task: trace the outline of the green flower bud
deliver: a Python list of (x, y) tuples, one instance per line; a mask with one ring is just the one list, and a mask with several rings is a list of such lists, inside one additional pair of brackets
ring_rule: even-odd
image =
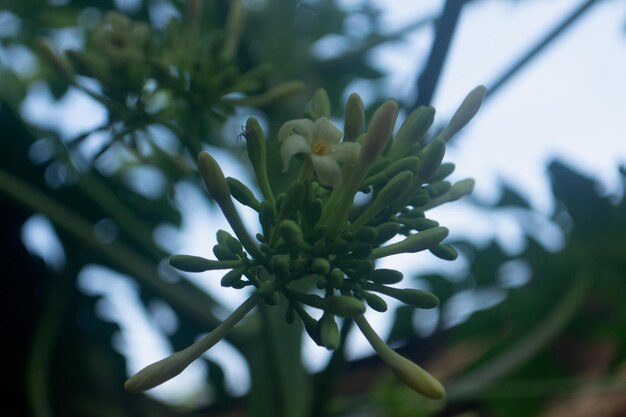
[(345, 109), (344, 141), (349, 142), (354, 142), (363, 131), (365, 119), (364, 105), (361, 98), (358, 94), (354, 93), (349, 96)]
[(424, 290), (414, 289), (400, 289), (377, 284), (371, 284), (367, 282), (363, 282), (363, 288), (371, 291), (375, 291), (397, 299), (398, 300), (408, 305), (422, 309), (430, 309), (439, 306), (439, 299), (432, 293)]
[(421, 139), (432, 124), (434, 119), (435, 109), (431, 107), (420, 106), (409, 115), (399, 129), (397, 134), (393, 143), (393, 147), (390, 154), (391, 158), (397, 158), (407, 154), (410, 147), (415, 144), (419, 144)]
[(302, 181), (296, 181), (290, 185), (286, 192), (284, 197), (280, 205), (280, 212), (279, 217), (280, 219), (291, 218), (295, 215), (302, 205), (304, 198), (306, 189)]
[(132, 393), (138, 393), (157, 386), (173, 378), (182, 372), (192, 361), (184, 351), (180, 351), (173, 354), (166, 358), (152, 364), (143, 369), (124, 383), (125, 390)]
[(396, 353), (397, 359), (391, 363), (387, 362), (388, 365), (400, 380), (417, 393), (423, 395), (428, 398), (435, 399), (443, 399), (445, 396), (445, 389), (439, 381), (415, 363)]
[(354, 317), (363, 314), (366, 309), (362, 302), (353, 297), (347, 296), (339, 295), (337, 296), (331, 296), (324, 298), (323, 304), (322, 308), (325, 312), (343, 317)]
[(374, 249), (371, 256), (375, 259), (400, 253), (413, 253), (432, 248), (443, 241), (448, 234), (448, 229), (444, 227), (435, 227), (415, 234), (410, 235), (405, 239), (403, 241), (386, 246)]
[(359, 163), (361, 167), (367, 169), (380, 154), (391, 137), (397, 113), (398, 107), (397, 103), (392, 100), (387, 100), (376, 110), (370, 122), (359, 156)]
[(434, 199), (446, 193), (451, 188), (451, 184), (447, 181), (438, 181), (436, 182), (432, 182), (426, 189), (430, 197)]
[(202, 151), (198, 157), (198, 167), (201, 175), (209, 192), (220, 207), (224, 215), (235, 233), (245, 248), (247, 252), (256, 257), (261, 257), (261, 254), (256, 245), (244, 226), (233, 204), (230, 194), (230, 190), (227, 184), (222, 171), (215, 159), (209, 153)]
[(358, 277), (366, 276), (370, 274), (374, 270), (375, 266), (374, 262), (370, 259), (365, 259), (361, 260), (357, 260), (352, 263), (352, 267), (354, 270)]
[(219, 261), (209, 260), (199, 256), (181, 255), (175, 255), (170, 258), (169, 262), (173, 267), (186, 272), (201, 272), (209, 270), (224, 269), (229, 269), (241, 266), (241, 260), (227, 261)]
[(239, 241), (235, 238), (234, 237), (230, 237), (226, 240), (226, 244), (232, 253), (237, 254), (243, 254), (243, 247)]
[(399, 231), (401, 227), (399, 223), (395, 222), (386, 222), (388, 223), (383, 223), (377, 226), (376, 229), (378, 232), (378, 237), (375, 243), (381, 244), (396, 236)]
[(458, 254), (457, 250), (453, 247), (449, 245), (445, 244), (440, 244), (430, 249), (431, 253), (441, 259), (450, 261), (454, 260), (458, 258)]
[(330, 270), (331, 266), (327, 259), (323, 258), (315, 258), (311, 263), (310, 267), (312, 271), (316, 274), (320, 275), (324, 275), (328, 273)]
[(285, 282), (289, 280), (290, 274), (290, 266), (289, 257), (285, 255), (278, 255), (273, 257), (272, 258), (272, 269), (274, 273), (281, 281)]
[(432, 142), (424, 149), (422, 158), (419, 165), (417, 175), (424, 180), (428, 180), (430, 176), (434, 174), (441, 164), (445, 153), (445, 149), (446, 145), (444, 140), (437, 139)]
[(442, 180), (449, 176), (454, 170), (455, 169), (455, 165), (454, 164), (450, 162), (446, 162), (441, 164), (429, 179), (430, 182), (433, 182)]
[(256, 198), (250, 189), (237, 179), (231, 177), (227, 177), (226, 181), (228, 185), (232, 196), (238, 201), (242, 204), (249, 207), (258, 212), (260, 208), (260, 202)]
[(296, 247), (308, 252), (312, 251), (313, 247), (304, 240), (302, 231), (298, 225), (294, 221), (290, 220), (283, 220), (279, 226), (278, 232), (285, 242), (292, 246), (292, 247)]
[(354, 237), (355, 241), (365, 243), (376, 243), (379, 235), (378, 229), (374, 227), (370, 226), (365, 226), (357, 231)]
[(415, 207), (420, 207), (427, 204), (431, 199), (430, 195), (429, 195), (428, 191), (424, 190), (420, 190), (414, 194), (409, 201), (409, 204)]
[(216, 232), (216, 237), (218, 244), (225, 245), (227, 245), (227, 240), (230, 238), (234, 238), (227, 231), (220, 229)]
[(414, 176), (410, 171), (402, 171), (396, 175), (383, 187), (374, 200), (361, 215), (354, 222), (350, 227), (351, 232), (357, 230), (365, 225), (383, 210), (392, 205), (400, 198), (411, 182)]
[(313, 96), (312, 103), (312, 109), (315, 114), (318, 118), (324, 117), (330, 120), (331, 114), (331, 107), (329, 98), (327, 93), (324, 89), (320, 88), (315, 91)]
[(449, 191), (451, 201), (457, 200), (467, 195), (471, 194), (475, 185), (475, 181), (470, 178), (456, 182)]
[(256, 118), (251, 117), (247, 119), (245, 134), (248, 157), (252, 165), (260, 187), (265, 199), (271, 203), (275, 202), (267, 174), (266, 149), (265, 137), (260, 125)]
[(242, 276), (245, 271), (245, 270), (244, 266), (240, 268), (234, 269), (230, 271), (222, 277), (221, 282), (221, 286), (225, 287), (229, 287), (233, 286), (234, 283), (241, 280)]
[(327, 274), (326, 278), (330, 285), (335, 288), (340, 287), (344, 280), (344, 273), (339, 269), (334, 269)]
[(399, 220), (401, 223), (411, 228), (420, 232), (437, 227), (439, 223), (431, 219), (425, 218), (414, 218), (400, 217)]
[(340, 335), (339, 328), (337, 324), (333, 315), (325, 312), (322, 317), (318, 322), (318, 331), (320, 344), (328, 349), (333, 350), (338, 348), (341, 340)]
[(338, 255), (342, 255), (348, 252), (348, 244), (344, 239), (338, 238), (334, 240), (327, 246), (327, 247), (329, 251), (333, 254)]
[(208, 153), (203, 151), (199, 154), (198, 161), (198, 167), (207, 189), (216, 202), (221, 206), (224, 205), (232, 204), (230, 197), (230, 191), (225, 179), (224, 175), (217, 161)]
[(423, 218), (425, 217), (425, 213), (421, 210), (415, 209), (411, 209), (406, 211), (406, 212), (402, 214), (402, 218), (408, 218), (412, 219)]
[(380, 297), (372, 293), (365, 291), (363, 293), (363, 297), (369, 306), (374, 310), (379, 312), (383, 312), (387, 311), (388, 307), (385, 301)]
[(448, 125), (438, 136), (441, 139), (446, 142), (466, 125), (477, 113), (486, 95), (487, 91), (486, 87), (482, 86), (478, 86), (468, 94), (452, 117)]
[(407, 170), (413, 173), (416, 172), (419, 162), (419, 158), (415, 156), (410, 156), (398, 160), (388, 165), (383, 171), (364, 180), (364, 185), (370, 185), (385, 181), (400, 172)]
[(376, 269), (366, 278), (374, 283), (383, 284), (393, 284), (401, 282), (403, 278), (403, 274), (399, 271), (391, 269)]
[(233, 260), (237, 260), (239, 259), (230, 249), (227, 245), (219, 244), (218, 244), (213, 247), (213, 252), (217, 259), (221, 261)]
[(272, 204), (267, 200), (263, 200), (265, 201), (261, 202), (259, 213), (259, 221), (263, 229), (264, 235), (268, 236), (271, 228), (274, 222), (275, 216), (275, 210)]
[(361, 331), (381, 358), (400, 379), (408, 386), (416, 392), (427, 397), (435, 399), (442, 399), (445, 395), (445, 390), (441, 384), (433, 377), (417, 365), (395, 352), (377, 335), (363, 316), (355, 317), (355, 322)]

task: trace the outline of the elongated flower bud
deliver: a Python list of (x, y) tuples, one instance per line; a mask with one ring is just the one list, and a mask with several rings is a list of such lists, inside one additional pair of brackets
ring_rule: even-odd
[(338, 348), (341, 340), (338, 326), (333, 315), (328, 313), (324, 313), (318, 323), (318, 331), (320, 344), (329, 349), (333, 350)]
[(258, 212), (260, 208), (260, 202), (256, 198), (250, 189), (244, 184), (240, 181), (229, 176), (226, 180), (231, 193), (234, 198), (242, 204), (249, 207)]
[(223, 173), (219, 165), (209, 153), (202, 151), (198, 157), (198, 166), (201, 175), (209, 192), (220, 207), (224, 215), (235, 233), (247, 251), (254, 256), (262, 256), (243, 224), (233, 204), (230, 194), (230, 190), (226, 181)]
[(424, 151), (418, 170), (418, 177), (426, 181), (432, 175), (434, 174), (441, 164), (444, 156), (446, 147), (445, 142), (441, 139), (437, 139), (430, 143)]
[(390, 155), (393, 159), (407, 154), (409, 149), (413, 145), (419, 142), (434, 121), (435, 109), (428, 106), (420, 106), (409, 115), (401, 126), (394, 140), (393, 146)]
[(132, 393), (138, 393), (157, 386), (173, 378), (182, 372), (195, 358), (190, 358), (183, 350), (148, 366), (126, 381), (124, 385), (125, 390)]
[(365, 179), (363, 183), (365, 185), (369, 185), (384, 181), (390, 178), (394, 175), (402, 171), (407, 170), (411, 172), (416, 172), (419, 162), (419, 158), (415, 156), (410, 156), (408, 157), (402, 158), (390, 164), (382, 171), (372, 176)]
[(465, 127), (470, 120), (476, 115), (486, 95), (487, 91), (486, 87), (481, 85), (472, 90), (465, 98), (460, 106), (452, 117), (448, 125), (441, 133), (438, 137), (447, 142), (448, 140), (464, 127)]
[(397, 103), (392, 100), (387, 100), (377, 109), (372, 118), (368, 127), (365, 139), (362, 145), (359, 157), (361, 166), (367, 169), (376, 158), (382, 151), (391, 137), (397, 113), (398, 107)]
[(391, 269), (376, 269), (366, 278), (374, 283), (383, 284), (393, 284), (401, 282), (403, 278), (403, 274), (399, 271)]
[(475, 179), (469, 178), (457, 182), (452, 186), (449, 192), (451, 201), (457, 200), (467, 195), (471, 194), (475, 185)]
[(267, 173), (266, 150), (265, 137), (257, 118), (251, 117), (247, 119), (245, 130), (245, 134), (248, 157), (252, 165), (260, 187), (265, 199), (273, 203), (274, 199)]
[(180, 270), (188, 272), (201, 272), (209, 270), (226, 269), (234, 268), (240, 266), (241, 266), (241, 261), (237, 260), (229, 261), (216, 261), (203, 258), (204, 257), (185, 255), (173, 255), (169, 261), (170, 265)]
[(384, 209), (395, 203), (398, 198), (400, 198), (411, 182), (414, 176), (410, 171), (402, 171), (395, 176), (383, 187), (374, 200), (362, 214), (351, 226), (350, 230), (355, 231), (362, 227)]
[(387, 311), (388, 307), (385, 301), (380, 297), (375, 294), (364, 291), (363, 293), (363, 297), (369, 306), (376, 311), (383, 312)]
[(400, 289), (377, 284), (372, 284), (365, 282), (363, 284), (363, 288), (381, 293), (397, 299), (405, 304), (407, 304), (420, 309), (430, 309), (438, 306), (439, 300), (435, 295), (427, 291), (416, 289)]
[(337, 295), (339, 296), (331, 296), (324, 298), (323, 306), (322, 308), (328, 313), (344, 317), (354, 317), (363, 314), (366, 309), (362, 302), (350, 296)]
[(345, 109), (344, 141), (349, 142), (353, 142), (360, 136), (363, 131), (365, 119), (364, 105), (361, 98), (358, 94), (354, 93), (349, 96)]
[(442, 399), (445, 395), (445, 390), (439, 381), (413, 362), (400, 355), (392, 349), (377, 335), (363, 316), (357, 316), (355, 322), (361, 331), (381, 358), (390, 368), (405, 384), (416, 392), (429, 398), (436, 399)]
[(431, 253), (441, 259), (451, 261), (458, 259), (458, 254), (457, 250), (453, 247), (449, 245), (445, 244), (440, 244), (430, 249)]
[(245, 270), (244, 266), (230, 271), (222, 277), (221, 281), (221, 285), (224, 287), (230, 287), (238, 281), (240, 280)]
[(403, 241), (386, 246), (374, 249), (372, 256), (374, 259), (400, 253), (413, 253), (428, 249), (435, 246), (443, 241), (448, 234), (448, 229), (444, 227), (435, 227), (424, 231), (410, 235), (405, 239)]
[(315, 114), (317, 118), (324, 117), (330, 120), (331, 114), (331, 110), (330, 101), (327, 92), (321, 88), (316, 90), (313, 96), (312, 103), (312, 109)]

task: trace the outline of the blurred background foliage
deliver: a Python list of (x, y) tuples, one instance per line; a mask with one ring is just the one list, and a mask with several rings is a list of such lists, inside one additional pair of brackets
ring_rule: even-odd
[[(551, 220), (565, 235), (565, 243), (556, 253), (533, 238), (541, 217), (515, 189), (503, 184), (500, 201), (490, 204), (475, 200), (471, 204), (494, 214), (506, 211), (528, 232), (524, 249), (513, 256), (496, 242), (453, 241), (467, 266), (463, 276), (432, 273), (415, 277), (416, 284), (429, 286), (442, 302), (434, 317), (402, 306), (392, 314), (393, 324), (388, 339), (401, 353), (423, 364), (446, 383), (449, 394), (445, 402), (425, 401), (398, 383), (374, 357), (353, 361), (338, 349), (322, 372), (310, 376), (301, 362), (301, 328), (285, 325), (277, 313), (259, 307), (258, 319), (227, 338), (244, 356), (251, 372), (251, 390), (243, 399), (229, 393), (221, 365), (208, 360), (212, 401), (183, 407), (122, 391), (127, 372), (125, 357), (112, 345), (120, 328), (97, 312), (99, 297), (81, 289), (77, 278), (87, 265), (100, 265), (131, 276), (145, 305), (160, 299), (175, 310), (179, 326), (167, 337), (177, 350), (216, 325), (221, 301), (167, 267), (168, 246), (154, 238), (156, 228), (164, 223), (181, 226), (182, 214), (176, 203), (176, 184), (185, 183), (200, 189), (193, 160), (204, 146), (222, 147), (238, 158), (243, 155), (237, 147), (238, 123), (251, 112), (261, 118), (272, 138), (283, 121), (296, 117), (316, 88), (326, 87), (336, 116), (340, 116), (347, 87), (356, 80), (371, 82), (375, 96), (370, 108), (390, 94), (377, 82), (385, 76), (367, 57), (377, 46), (396, 41), (427, 24), (434, 27), (433, 49), (418, 78), (417, 103), (430, 103), (464, 1), (446, 1), (440, 16), (426, 16), (405, 27), (382, 31), (379, 11), (373, 2), (348, 11), (334, 1), (275, 0), (236, 2), (146, 0), (140, 1), (15, 0), (1, 2), (0, 23), (0, 200), (5, 290), (1, 292), (4, 369), (2, 383), (5, 415), (64, 416), (227, 416), (538, 416), (621, 416), (626, 414), (625, 332), (626, 200), (603, 193), (595, 182), (557, 160), (548, 166), (556, 208)], [(23, 112), (25, 101), (38, 91), (47, 91), (60, 103), (73, 92), (88, 96), (104, 109), (105, 119), (97, 129), (70, 134), (52, 121), (40, 124)], [(22, 226), (38, 212), (51, 221), (62, 242), (64, 261), (50, 263), (30, 254), (22, 242)], [(139, 169), (158, 179), (160, 186), (148, 194), (131, 179)], [(534, 56), (530, 52), (497, 81), (503, 83)], [(340, 53), (328, 44), (329, 39), (341, 39)], [(415, 322), (431, 322), (431, 331), (421, 331)], [(272, 173), (279, 173), (277, 151)]]

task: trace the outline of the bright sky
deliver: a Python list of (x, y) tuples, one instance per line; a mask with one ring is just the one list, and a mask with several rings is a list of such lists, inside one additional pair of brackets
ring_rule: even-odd
[[(545, 164), (556, 156), (600, 180), (605, 188), (616, 193), (619, 183), (617, 169), (618, 163), (626, 163), (626, 35), (624, 28), (626, 17), (626, 2), (604, 1), (597, 5), (488, 102), (448, 153), (447, 159), (457, 165), (457, 178), (472, 177), (477, 180), (476, 196), (495, 201), (499, 184), (504, 180), (511, 183), (531, 200), (541, 212), (549, 214), (552, 206)], [(504, 69), (581, 2), (569, 0), (535, 1), (509, 1), (486, 0), (470, 2), (465, 8), (434, 102), (438, 112), (438, 121), (444, 123), (468, 91), (478, 84), (489, 85)], [(413, 90), (416, 74), (427, 54), (432, 36), (431, 27), (409, 37), (408, 41), (381, 48), (372, 55), (372, 60), (390, 73), (386, 81), (390, 95), (400, 99)], [(514, 252), (523, 243), (519, 226), (510, 218), (487, 217), (485, 213), (455, 204), (437, 211), (434, 217), (452, 230), (456, 236), (476, 236), (484, 240), (494, 237)], [(50, 120), (60, 120), (68, 131), (79, 131), (101, 120), (102, 115), (81, 96), (67, 97), (62, 108), (54, 108), (40, 96), (26, 103), (23, 114), (32, 114), (34, 122), (45, 123)], [(211, 215), (209, 207), (187, 206), (187, 217), (176, 247), (170, 249), (178, 253), (206, 254), (217, 227), (228, 228), (217, 212)], [(442, 1), (420, 2), (405, 1), (379, 1), (390, 27), (397, 28), (423, 17), (426, 12), (436, 13), (442, 5)], [(242, 360), (226, 343), (221, 343), (209, 353), (213, 359), (224, 365), (233, 393), (245, 393), (248, 377)], [(127, 282), (114, 286), (100, 285), (97, 270), (91, 269), (81, 279), (82, 285), (105, 294), (107, 312), (133, 296), (133, 287)], [(207, 367), (198, 362), (182, 375), (174, 386), (200, 386), (197, 397), (208, 389), (200, 384)], [(129, 342), (140, 340), (136, 332), (154, 337), (150, 330), (159, 326), (154, 320), (137, 319), (133, 328), (127, 322), (121, 338)], [(167, 342), (153, 342), (159, 349), (132, 356), (128, 367), (133, 371), (168, 353)], [(312, 369), (318, 369), (328, 358), (327, 351), (305, 341), (304, 355)], [(349, 339), (349, 350), (354, 357), (370, 354), (371, 350), (361, 337), (356, 336)], [(196, 279), (221, 298), (227, 298), (234, 291), (221, 289), (214, 279), (204, 276)], [(375, 329), (384, 337), (391, 324), (381, 314), (367, 314)], [(411, 258), (411, 263), (427, 267), (440, 266), (421, 256)], [(202, 205), (192, 190), (180, 189), (186, 200)], [(547, 244), (558, 245), (558, 235), (548, 226)], [(162, 389), (161, 395), (172, 398), (180, 394), (170, 390)], [(367, 92), (356, 82), (355, 89), (367, 97)], [(125, 346), (124, 352), (138, 351), (136, 346)], [(349, 8), (360, 2), (345, 0)], [(237, 301), (236, 296), (228, 302), (235, 308)], [(178, 234), (170, 230), (161, 230), (170, 236)], [(455, 268), (462, 269), (464, 263), (458, 262)]]

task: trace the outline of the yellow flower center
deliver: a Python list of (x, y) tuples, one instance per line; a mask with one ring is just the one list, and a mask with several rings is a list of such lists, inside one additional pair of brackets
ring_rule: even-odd
[(330, 152), (330, 147), (327, 142), (321, 139), (317, 139), (314, 143), (312, 147), (312, 150), (314, 154), (319, 155), (321, 156), (326, 155)]

